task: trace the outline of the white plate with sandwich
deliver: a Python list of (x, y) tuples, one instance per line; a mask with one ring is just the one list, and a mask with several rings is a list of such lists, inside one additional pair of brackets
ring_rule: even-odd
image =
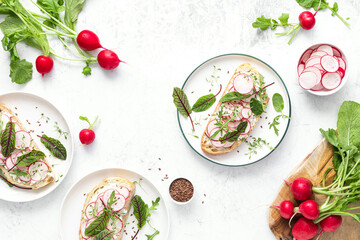
[[(190, 119), (183, 116), (178, 112), (178, 122), (183, 135), (192, 149), (205, 159), (217, 164), (227, 166), (242, 166), (254, 163), (266, 157), (276, 149), (283, 139), (290, 123), (291, 115), (291, 104), (289, 94), (285, 85), (279, 74), (271, 67), (260, 59), (244, 54), (225, 54), (210, 59), (199, 65), (188, 77), (182, 87), (193, 110), (191, 114), (194, 125), (194, 132)], [(216, 101), (210, 108), (204, 111), (196, 112), (194, 103), (201, 97), (212, 93), (216, 96)]]
[(72, 162), (73, 152), (73, 140), (68, 123), (58, 109), (52, 104), (46, 100), (38, 96), (29, 93), (17, 92), (0, 95), (0, 128), (2, 128), (2, 133), (0, 137), (0, 180), (0, 199), (15, 202), (25, 202), (38, 199), (52, 192), (63, 180), (67, 174)]
[[(148, 180), (139, 174), (129, 170), (117, 168), (109, 168), (93, 172), (80, 179), (78, 182), (73, 185), (64, 198), (61, 209), (60, 224), (60, 232), (62, 240), (73, 239), (86, 240), (107, 236), (105, 239), (124, 240), (131, 240), (136, 234), (136, 239), (145, 239), (147, 235), (155, 235), (154, 239), (165, 240), (168, 238), (169, 228), (169, 214), (164, 199), (154, 185)], [(156, 200), (159, 202), (155, 204), (156, 210), (150, 210), (151, 215), (144, 224), (139, 231), (137, 216), (134, 212), (138, 210), (137, 206), (142, 202), (150, 208)], [(145, 217), (140, 214), (140, 218)]]

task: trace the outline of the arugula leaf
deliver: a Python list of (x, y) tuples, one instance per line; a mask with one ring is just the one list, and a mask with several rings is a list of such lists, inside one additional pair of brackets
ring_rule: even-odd
[(65, 0), (65, 14), (64, 21), (67, 26), (73, 30), (75, 30), (75, 24), (78, 18), (78, 16), (82, 10), (85, 2), (85, 0)]
[(12, 154), (15, 149), (15, 123), (11, 121), (7, 123), (5, 129), (2, 134), (1, 139), (1, 152), (4, 157), (8, 157)]
[(240, 100), (245, 99), (251, 96), (251, 94), (244, 95), (239, 93), (240, 92), (238, 92), (232, 91), (234, 92), (230, 92), (224, 95), (220, 100), (220, 102), (224, 102)]
[(17, 164), (16, 162), (15, 166), (27, 166), (35, 162), (40, 159), (43, 159), (45, 156), (46, 155), (42, 152), (34, 149), (29, 152), (17, 158)]
[(160, 233), (157, 229), (153, 234), (150, 235), (146, 234), (145, 235), (147, 238), (147, 240), (153, 240), (155, 236), (159, 234)]
[(38, 136), (41, 138), (41, 143), (43, 143), (46, 148), (57, 158), (61, 160), (66, 160), (67, 156), (67, 152), (65, 147), (64, 146), (59, 140), (49, 137), (44, 134), (42, 136)]
[(254, 115), (258, 116), (265, 112), (263, 104), (257, 99), (256, 98), (252, 98), (250, 101), (250, 107)]
[(109, 223), (110, 217), (109, 212), (107, 211), (103, 211), (85, 230), (85, 236), (92, 237), (90, 236), (95, 236), (105, 230), (108, 223)]
[(243, 121), (245, 122), (241, 122), (237, 127), (236, 130), (231, 132), (227, 132), (224, 136), (220, 137), (219, 140), (222, 144), (226, 142), (233, 142), (237, 141), (241, 134), (242, 133), (244, 133), (248, 125), (248, 123), (247, 121)]
[(275, 93), (272, 98), (272, 101), (274, 109), (278, 112), (282, 112), (284, 108), (284, 103), (283, 98), (279, 93)]
[(104, 230), (97, 235), (95, 236), (93, 240), (111, 240), (115, 234), (115, 233), (116, 232), (112, 231), (106, 229)]
[(193, 106), (192, 109), (192, 111), (197, 112), (202, 112), (208, 110), (216, 101), (215, 95), (211, 93), (211, 94), (206, 95), (199, 98)]

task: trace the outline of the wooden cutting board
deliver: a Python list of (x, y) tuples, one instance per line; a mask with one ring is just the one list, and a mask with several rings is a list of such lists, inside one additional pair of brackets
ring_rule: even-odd
[[(333, 147), (324, 139), (289, 175), (286, 180), (292, 182), (295, 178), (302, 177), (308, 178), (316, 186), (320, 186), (324, 172), (332, 165)], [(355, 223), (351, 217), (343, 217), (343, 225), (333, 233), (324, 233), (320, 239), (321, 240), (360, 240), (360, 224), (356, 222)], [(269, 208), (269, 217), (268, 215), (269, 226), (277, 240), (291, 240), (293, 239), (290, 228), (288, 224), (289, 221), (281, 217), (278, 209), (274, 208)], [(280, 205), (281, 202), (285, 200), (290, 200), (298, 206), (300, 202), (294, 199), (287, 184), (283, 184), (277, 196), (271, 205)], [(327, 176), (327, 184), (330, 183), (335, 175), (335, 171), (331, 170)], [(320, 195), (315, 195), (315, 200), (322, 204), (325, 199), (318, 196)], [(294, 218), (292, 226), (297, 221)]]

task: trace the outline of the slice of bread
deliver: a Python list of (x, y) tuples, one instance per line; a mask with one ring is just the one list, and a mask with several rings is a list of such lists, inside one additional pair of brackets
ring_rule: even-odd
[[(53, 171), (45, 156), (41, 161), (47, 165), (48, 169), (46, 172), (44, 177), (42, 177), (37, 181), (30, 180), (29, 182), (25, 182), (20, 180), (16, 175), (10, 173), (15, 170), (13, 170), (10, 172), (7, 170), (11, 170), (6, 167), (5, 160), (3, 160), (4, 165), (0, 165), (0, 170), (5, 178), (12, 184), (21, 188), (36, 189), (43, 187), (54, 181)], [(5, 115), (9, 117), (14, 122), (16, 126), (15, 130), (28, 132), (30, 134), (25, 128), (18, 118), (10, 109), (3, 105), (0, 105), (0, 116)], [(39, 150), (39, 148), (35, 142), (35, 141), (31, 140), (29, 150)], [(23, 170), (27, 167), (19, 166), (14, 169), (19, 168), (19, 170)], [(3, 129), (6, 127), (4, 123)]]
[[(211, 121), (215, 119), (216, 115), (220, 110), (223, 103), (219, 102), (214, 112), (210, 118), (201, 139), (201, 147), (203, 151), (209, 154), (216, 155), (224, 154), (232, 151), (238, 147), (249, 136), (251, 132), (257, 124), (261, 116), (254, 116), (253, 123), (247, 135), (242, 135), (231, 147), (227, 148), (218, 148), (212, 145), (209, 137), (206, 132), (208, 128)], [(233, 80), (239, 73), (252, 74), (259, 80), (262, 76), (256, 69), (249, 64), (245, 63), (236, 68), (235, 72), (231, 78), (222, 96), (229, 92), (233, 85)], [(262, 104), (266, 107), (269, 100), (266, 93), (266, 88), (262, 92), (263, 100)], [(264, 83), (260, 82), (260, 87), (264, 87)]]
[[(134, 183), (125, 178), (121, 177), (110, 177), (104, 179), (87, 194), (81, 216), (79, 235), (79, 240), (93, 239), (85, 236), (85, 230), (91, 220), (96, 218), (102, 212), (96, 202), (99, 202), (99, 204), (107, 204), (106, 200), (103, 200), (104, 196), (108, 190), (109, 194), (113, 191), (117, 191), (121, 192), (125, 188), (129, 190), (129, 194), (126, 199), (124, 207), (119, 211), (119, 218), (122, 222), (122, 229), (120, 230), (115, 228), (115, 234), (113, 239), (117, 240), (121, 240), (122, 238), (128, 216), (130, 211), (131, 205), (131, 201), (136, 191), (136, 187)], [(91, 207), (90, 205), (94, 203)]]

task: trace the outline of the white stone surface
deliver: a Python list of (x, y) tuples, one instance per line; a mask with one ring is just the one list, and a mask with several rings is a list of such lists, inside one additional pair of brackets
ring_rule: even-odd
[[(59, 238), (58, 230), (61, 201), (72, 184), (86, 174), (96, 169), (111, 166), (133, 169), (151, 179), (165, 196), (170, 180), (160, 181), (166, 173), (171, 178), (185, 176), (192, 180), (196, 188), (196, 197), (190, 205), (176, 206), (166, 197), (171, 217), (171, 231), (169, 239), (274, 239), (267, 224), (267, 205), (274, 199), (283, 178), (314, 148), (321, 138), (318, 128), (335, 127), (339, 105), (346, 99), (360, 101), (357, 69), (360, 64), (359, 23), (360, 1), (339, 0), (340, 14), (345, 17), (350, 17), (351, 29), (347, 28), (339, 19), (331, 16), (329, 11), (318, 12), (316, 28), (307, 32), (301, 31), (289, 47), (286, 37), (276, 37), (272, 31), (260, 32), (252, 28), (251, 23), (260, 15), (278, 17), (283, 12), (289, 12), (291, 21), (295, 23), (302, 8), (293, 0), (225, 0), (221, 1), (189, 0), (176, 1), (154, 0), (108, 0), (104, 1), (87, 1), (77, 25), (77, 29), (90, 29), (99, 34), (103, 45), (115, 50), (128, 65), (122, 64), (115, 72), (107, 72), (95, 66), (91, 77), (84, 77), (81, 73), (82, 64), (66, 62), (56, 59), (54, 70), (42, 80), (40, 75), (34, 73), (33, 80), (26, 85), (20, 86), (11, 83), (9, 77), (9, 55), (0, 50), (0, 69), (1, 93), (12, 91), (26, 91), (44, 96), (61, 108), (71, 124), (75, 136), (86, 125), (77, 118), (80, 114), (92, 117), (100, 115), (102, 122), (96, 130), (97, 138), (91, 146), (81, 146), (77, 140), (72, 168), (63, 183), (51, 194), (39, 200), (28, 203), (12, 203), (0, 201), (0, 239), (13, 240), (27, 239), (46, 240)], [(293, 114), (289, 130), (283, 142), (273, 154), (263, 161), (246, 167), (234, 168), (223, 167), (207, 162), (190, 149), (180, 132), (176, 118), (176, 110), (172, 103), (172, 87), (181, 85), (192, 70), (206, 59), (221, 54), (230, 52), (251, 54), (267, 62), (277, 70), (287, 84), (291, 97)], [(304, 92), (297, 84), (296, 67), (299, 56), (306, 47), (319, 42), (335, 43), (347, 54), (351, 69), (350, 77), (346, 86), (336, 94), (328, 97), (317, 97)], [(33, 62), (40, 52), (23, 46), (19, 50), (21, 56)], [(52, 44), (58, 52), (65, 56), (61, 44)]]

